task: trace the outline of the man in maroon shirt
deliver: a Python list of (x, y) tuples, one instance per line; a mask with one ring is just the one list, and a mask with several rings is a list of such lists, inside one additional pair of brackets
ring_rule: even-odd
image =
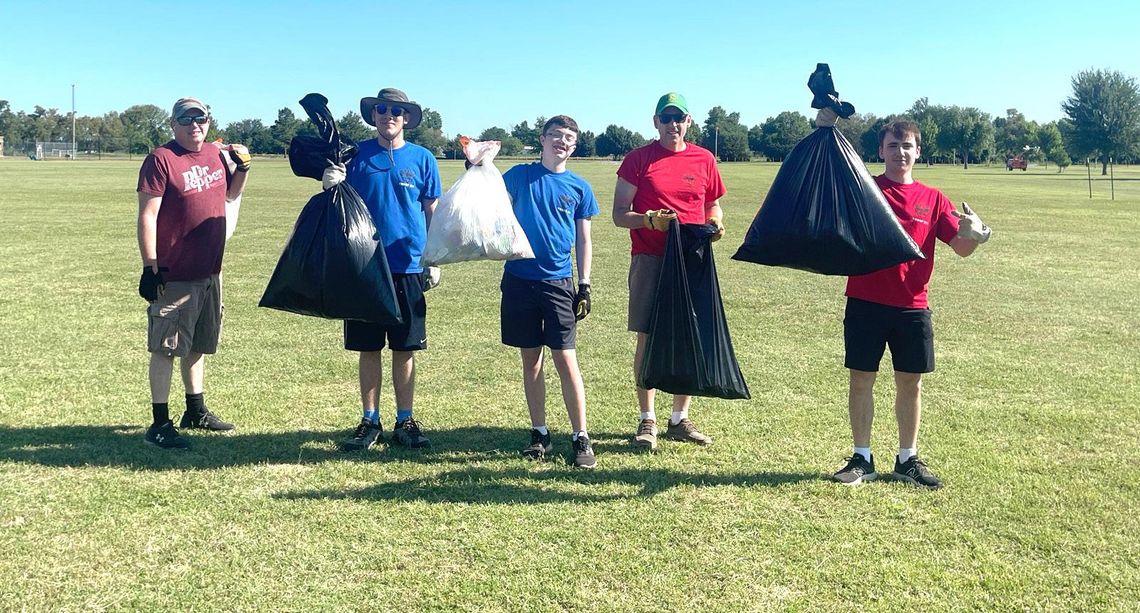
[[(844, 321), (845, 365), (850, 370), (849, 411), (855, 451), (833, 478), (846, 485), (857, 485), (877, 478), (870, 446), (873, 417), (873, 388), (884, 349), (890, 346), (896, 387), (895, 411), (899, 432), (899, 450), (894, 467), (893, 478), (921, 487), (936, 489), (943, 485), (917, 454), (917, 438), (921, 413), (921, 375), (934, 370), (933, 328), (926, 293), (933, 269), (936, 239), (948, 244), (962, 258), (970, 255), (990, 237), (990, 230), (965, 202), (960, 213), (942, 192), (912, 179), (913, 165), (920, 156), (921, 136), (917, 125), (904, 119), (886, 124), (879, 132), (879, 156), (885, 161), (885, 172), (875, 179), (905, 231), (917, 242), (926, 258), (917, 259), (865, 275), (849, 277), (846, 292), (848, 299)], [(825, 108), (815, 122), (820, 126), (835, 125), (835, 112)]]
[(138, 292), (148, 303), (148, 326), (149, 376), (153, 421), (143, 440), (162, 448), (189, 448), (188, 440), (179, 434), (169, 417), (168, 400), (174, 357), (179, 357), (187, 405), (179, 427), (220, 431), (234, 429), (206, 408), (203, 397), (204, 355), (215, 353), (220, 334), (222, 317), (221, 268), (226, 236), (226, 203), (238, 199), (244, 188), (251, 159), (245, 146), (206, 144), (210, 119), (209, 107), (195, 98), (181, 98), (174, 104), (170, 124), (175, 139), (153, 150), (141, 166), (137, 188), (139, 207), (137, 238), (143, 266)]

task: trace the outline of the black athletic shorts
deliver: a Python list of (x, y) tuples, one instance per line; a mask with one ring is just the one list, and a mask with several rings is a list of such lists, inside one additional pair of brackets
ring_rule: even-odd
[(877, 372), (885, 349), (889, 345), (894, 371), (922, 374), (934, 371), (935, 366), (931, 310), (924, 308), (902, 308), (884, 305), (848, 297), (844, 321), (845, 367), (859, 371)]
[(406, 274), (394, 273), (392, 277), (396, 293), (396, 300), (404, 323), (388, 327), (369, 322), (345, 320), (344, 325), (344, 348), (351, 351), (366, 352), (379, 351), (388, 345), (392, 351), (415, 351), (427, 349), (426, 320), (426, 302), (423, 291), (423, 279), (421, 273), (410, 273)]
[(500, 287), (502, 292), (501, 307), (501, 337), (503, 344), (521, 348), (532, 348), (544, 345), (553, 349), (574, 349), (576, 345), (576, 321), (574, 311), (575, 292), (571, 278), (541, 281), (532, 281), (504, 272)]

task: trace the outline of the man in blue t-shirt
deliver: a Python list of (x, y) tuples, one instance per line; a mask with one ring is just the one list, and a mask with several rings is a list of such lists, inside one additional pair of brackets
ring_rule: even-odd
[[(542, 152), (541, 162), (517, 165), (506, 172), (503, 177), (517, 218), (535, 252), (535, 258), (506, 261), (501, 286), (501, 336), (503, 344), (520, 348), (524, 390), (532, 423), (531, 442), (521, 453), (528, 459), (539, 460), (552, 450), (551, 438), (545, 423), (545, 384), (543, 370), (544, 346), (550, 347), (573, 432), (573, 466), (592, 469), (597, 462), (586, 430), (584, 385), (576, 356), (576, 322), (589, 315), (591, 304), (590, 274), (592, 251), (589, 219), (600, 211), (589, 183), (566, 169), (567, 160), (575, 149), (579, 130), (575, 120), (560, 114), (546, 121), (540, 137)], [(573, 290), (572, 247), (577, 261), (579, 280), (577, 292)]]
[(387, 327), (368, 322), (344, 321), (344, 349), (359, 352), (359, 376), (363, 417), (355, 431), (343, 444), (344, 450), (365, 450), (383, 441), (378, 409), (382, 367), (381, 351), (387, 343), (392, 352), (392, 376), (397, 413), (391, 443), (416, 448), (431, 446), (413, 415), (415, 369), (414, 352), (426, 349), (426, 302), (424, 296), (424, 272), (420, 259), (426, 240), (426, 231), (441, 191), (437, 161), (427, 149), (405, 140), (404, 130), (418, 127), (422, 117), (421, 107), (396, 88), (384, 88), (374, 97), (364, 97), (359, 104), (364, 121), (376, 127), (377, 138), (359, 142), (359, 151), (346, 168), (333, 167), (326, 171), (323, 183), (326, 189), (345, 179), (360, 195), (370, 211), (383, 244), (392, 276), (403, 324)]

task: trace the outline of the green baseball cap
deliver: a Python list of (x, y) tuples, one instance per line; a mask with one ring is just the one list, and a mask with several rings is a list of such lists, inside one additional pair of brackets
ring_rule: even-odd
[(687, 103), (684, 97), (680, 93), (671, 92), (662, 96), (657, 103), (655, 114), (660, 114), (667, 107), (675, 107), (683, 113), (689, 114)]

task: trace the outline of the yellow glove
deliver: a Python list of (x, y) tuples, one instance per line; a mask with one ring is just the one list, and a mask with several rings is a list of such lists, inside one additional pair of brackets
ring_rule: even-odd
[(242, 172), (248, 171), (250, 167), (252, 159), (248, 150), (244, 145), (236, 144), (231, 144), (229, 147), (229, 155), (231, 159), (237, 166), (236, 170)]
[(646, 212), (645, 224), (646, 228), (664, 232), (668, 230), (670, 222), (676, 220), (676, 213), (667, 209), (661, 209), (659, 210), (651, 210)]
[(716, 226), (718, 232), (710, 237), (710, 241), (713, 242), (720, 240), (725, 235), (725, 228), (720, 217), (709, 217), (705, 223)]

